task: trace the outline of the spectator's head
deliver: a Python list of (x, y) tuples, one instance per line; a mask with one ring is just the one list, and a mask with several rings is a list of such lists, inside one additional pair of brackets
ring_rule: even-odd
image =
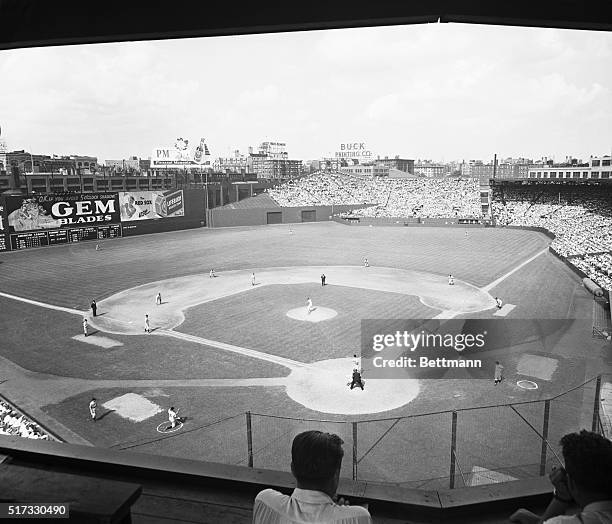
[(568, 476), (568, 486), (575, 501), (582, 507), (591, 502), (602, 500), (612, 500), (612, 441), (592, 432), (583, 430), (579, 433), (573, 433), (563, 436), (560, 442), (565, 462), (565, 466)]
[(338, 435), (313, 430), (300, 433), (294, 438), (292, 446), (292, 457), (291, 470), (296, 479), (299, 488), (322, 491), (332, 497), (336, 494), (343, 455), (342, 440)]

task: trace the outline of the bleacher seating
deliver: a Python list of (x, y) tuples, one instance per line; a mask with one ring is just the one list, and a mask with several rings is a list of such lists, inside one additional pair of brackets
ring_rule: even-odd
[(477, 179), (466, 178), (428, 179), (424, 178), (408, 179), (394, 179), (382, 177), (362, 177), (341, 173), (319, 173), (296, 181), (291, 181), (269, 190), (269, 194), (280, 206), (325, 205), (342, 205), (369, 204), (369, 206), (350, 212), (351, 217), (375, 217), (406, 218), (410, 217), (433, 218), (449, 218), (453, 217), (476, 218), (481, 216)]
[(26, 416), (12, 408), (8, 403), (0, 400), (0, 434), (18, 436), (35, 439), (49, 440), (49, 435), (46, 434), (39, 425), (27, 418)]
[(606, 186), (578, 185), (559, 185), (511, 186), (498, 186), (494, 189), (492, 207), (498, 225), (541, 227), (551, 231), (556, 237), (550, 246), (561, 255), (571, 258), (571, 262), (599, 285), (609, 290), (612, 289), (612, 189)]

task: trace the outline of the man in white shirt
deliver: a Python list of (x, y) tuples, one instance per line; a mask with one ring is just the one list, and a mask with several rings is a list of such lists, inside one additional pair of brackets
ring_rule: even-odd
[[(553, 498), (542, 517), (524, 509), (519, 509), (510, 517), (510, 521), (525, 524), (605, 524), (612, 523), (612, 441), (595, 433), (583, 430), (579, 433), (566, 434), (561, 440), (562, 451), (565, 462), (565, 468), (554, 469), (550, 475), (550, 479), (554, 487)], [(565, 515), (572, 506), (578, 506), (580, 513)]]
[(297, 482), (297, 486), (290, 497), (272, 489), (262, 490), (255, 499), (253, 514), (253, 524), (285, 524), (308, 523), (331, 524), (371, 524), (372, 520), (367, 509), (361, 506), (351, 506), (343, 499), (337, 500), (336, 492), (338, 485), (343, 454), (342, 441), (337, 435), (315, 431), (306, 431), (296, 436), (293, 441), (291, 470)]

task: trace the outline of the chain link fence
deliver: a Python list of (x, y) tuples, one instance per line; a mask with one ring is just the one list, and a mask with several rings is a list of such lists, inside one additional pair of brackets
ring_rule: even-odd
[(559, 441), (563, 435), (584, 429), (596, 432), (609, 438), (612, 413), (612, 375), (601, 375), (549, 399), (373, 420), (324, 420), (295, 418), (249, 412), (229, 419), (206, 430), (207, 451), (205, 460), (244, 465), (257, 468), (290, 471), (292, 441), (297, 434), (309, 429), (338, 434), (344, 442), (344, 458), (340, 476), (357, 480), (386, 483), (406, 487), (425, 489), (441, 489), (473, 486), (543, 476), (549, 473), (552, 467), (563, 465)]

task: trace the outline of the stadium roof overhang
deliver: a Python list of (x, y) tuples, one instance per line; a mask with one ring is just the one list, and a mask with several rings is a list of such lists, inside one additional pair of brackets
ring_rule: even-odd
[(170, 2), (135, 0), (109, 0), (94, 2), (85, 2), (81, 0), (0, 0), (0, 18), (2, 25), (0, 36), (0, 49), (27, 47), (121, 41), (310, 30), (351, 27), (446, 22), (601, 30), (612, 31), (612, 5), (608, 0), (518, 0), (511, 2), (484, 0), (380, 0), (374, 3), (366, 0), (346, 0), (298, 2), (283, 2), (263, 0), (242, 5), (231, 2), (203, 2), (199, 0), (177, 0)]

